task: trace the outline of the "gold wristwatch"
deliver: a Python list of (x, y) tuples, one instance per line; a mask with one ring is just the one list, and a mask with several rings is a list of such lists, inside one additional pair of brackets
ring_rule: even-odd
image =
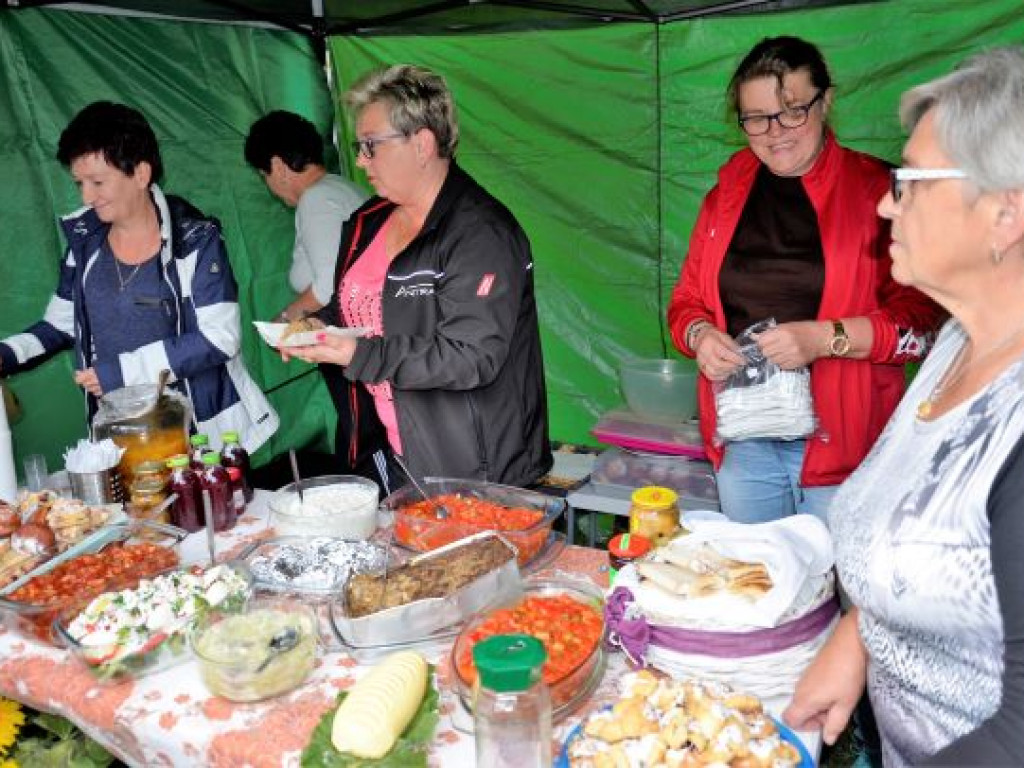
[(850, 339), (842, 322), (838, 318), (831, 321), (833, 328), (833, 335), (829, 342), (828, 346), (831, 356), (836, 357), (845, 357), (849, 354), (851, 347)]

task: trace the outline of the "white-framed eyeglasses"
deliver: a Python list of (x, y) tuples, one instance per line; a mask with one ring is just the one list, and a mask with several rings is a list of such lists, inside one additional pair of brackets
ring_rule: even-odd
[(408, 137), (404, 134), (399, 132), (394, 132), (377, 136), (368, 136), (362, 139), (355, 140), (351, 144), (352, 150), (357, 156), (361, 155), (369, 160), (374, 158), (377, 145), (389, 141)]
[(894, 202), (900, 202), (907, 187), (908, 182), (927, 180), (960, 179), (967, 179), (968, 175), (965, 171), (955, 168), (942, 168), (938, 169), (899, 167), (890, 170), (890, 189)]

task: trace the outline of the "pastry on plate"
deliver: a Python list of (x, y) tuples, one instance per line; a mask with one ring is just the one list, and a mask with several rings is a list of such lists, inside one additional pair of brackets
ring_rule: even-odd
[(317, 330), (323, 328), (324, 324), (319, 319), (311, 317), (305, 317), (289, 322), (282, 332), (279, 340), (282, 342), (297, 334)]

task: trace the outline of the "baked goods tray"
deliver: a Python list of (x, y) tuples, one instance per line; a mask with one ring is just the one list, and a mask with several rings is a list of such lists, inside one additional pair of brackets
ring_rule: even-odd
[(497, 538), (513, 553), (510, 560), (477, 578), (445, 597), (421, 599), (358, 617), (350, 617), (346, 602), (347, 589), (343, 591), (342, 597), (331, 604), (331, 623), (341, 642), (350, 646), (367, 647), (415, 643), (429, 639), (437, 633), (460, 623), (493, 601), (513, 598), (522, 592), (522, 582), (515, 555), (516, 549), (501, 536), (492, 532), (481, 532), (408, 560), (408, 566), (426, 563), (456, 550), (489, 538)]

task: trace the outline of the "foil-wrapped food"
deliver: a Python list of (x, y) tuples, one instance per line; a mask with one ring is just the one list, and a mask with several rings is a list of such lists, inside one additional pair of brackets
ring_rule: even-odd
[(387, 557), (387, 550), (378, 544), (362, 541), (348, 541), (327, 537), (300, 538), (296, 537), (283, 537), (267, 542), (262, 542), (244, 557), (257, 583), (271, 588), (322, 591), (340, 586), (354, 573), (383, 571)]

